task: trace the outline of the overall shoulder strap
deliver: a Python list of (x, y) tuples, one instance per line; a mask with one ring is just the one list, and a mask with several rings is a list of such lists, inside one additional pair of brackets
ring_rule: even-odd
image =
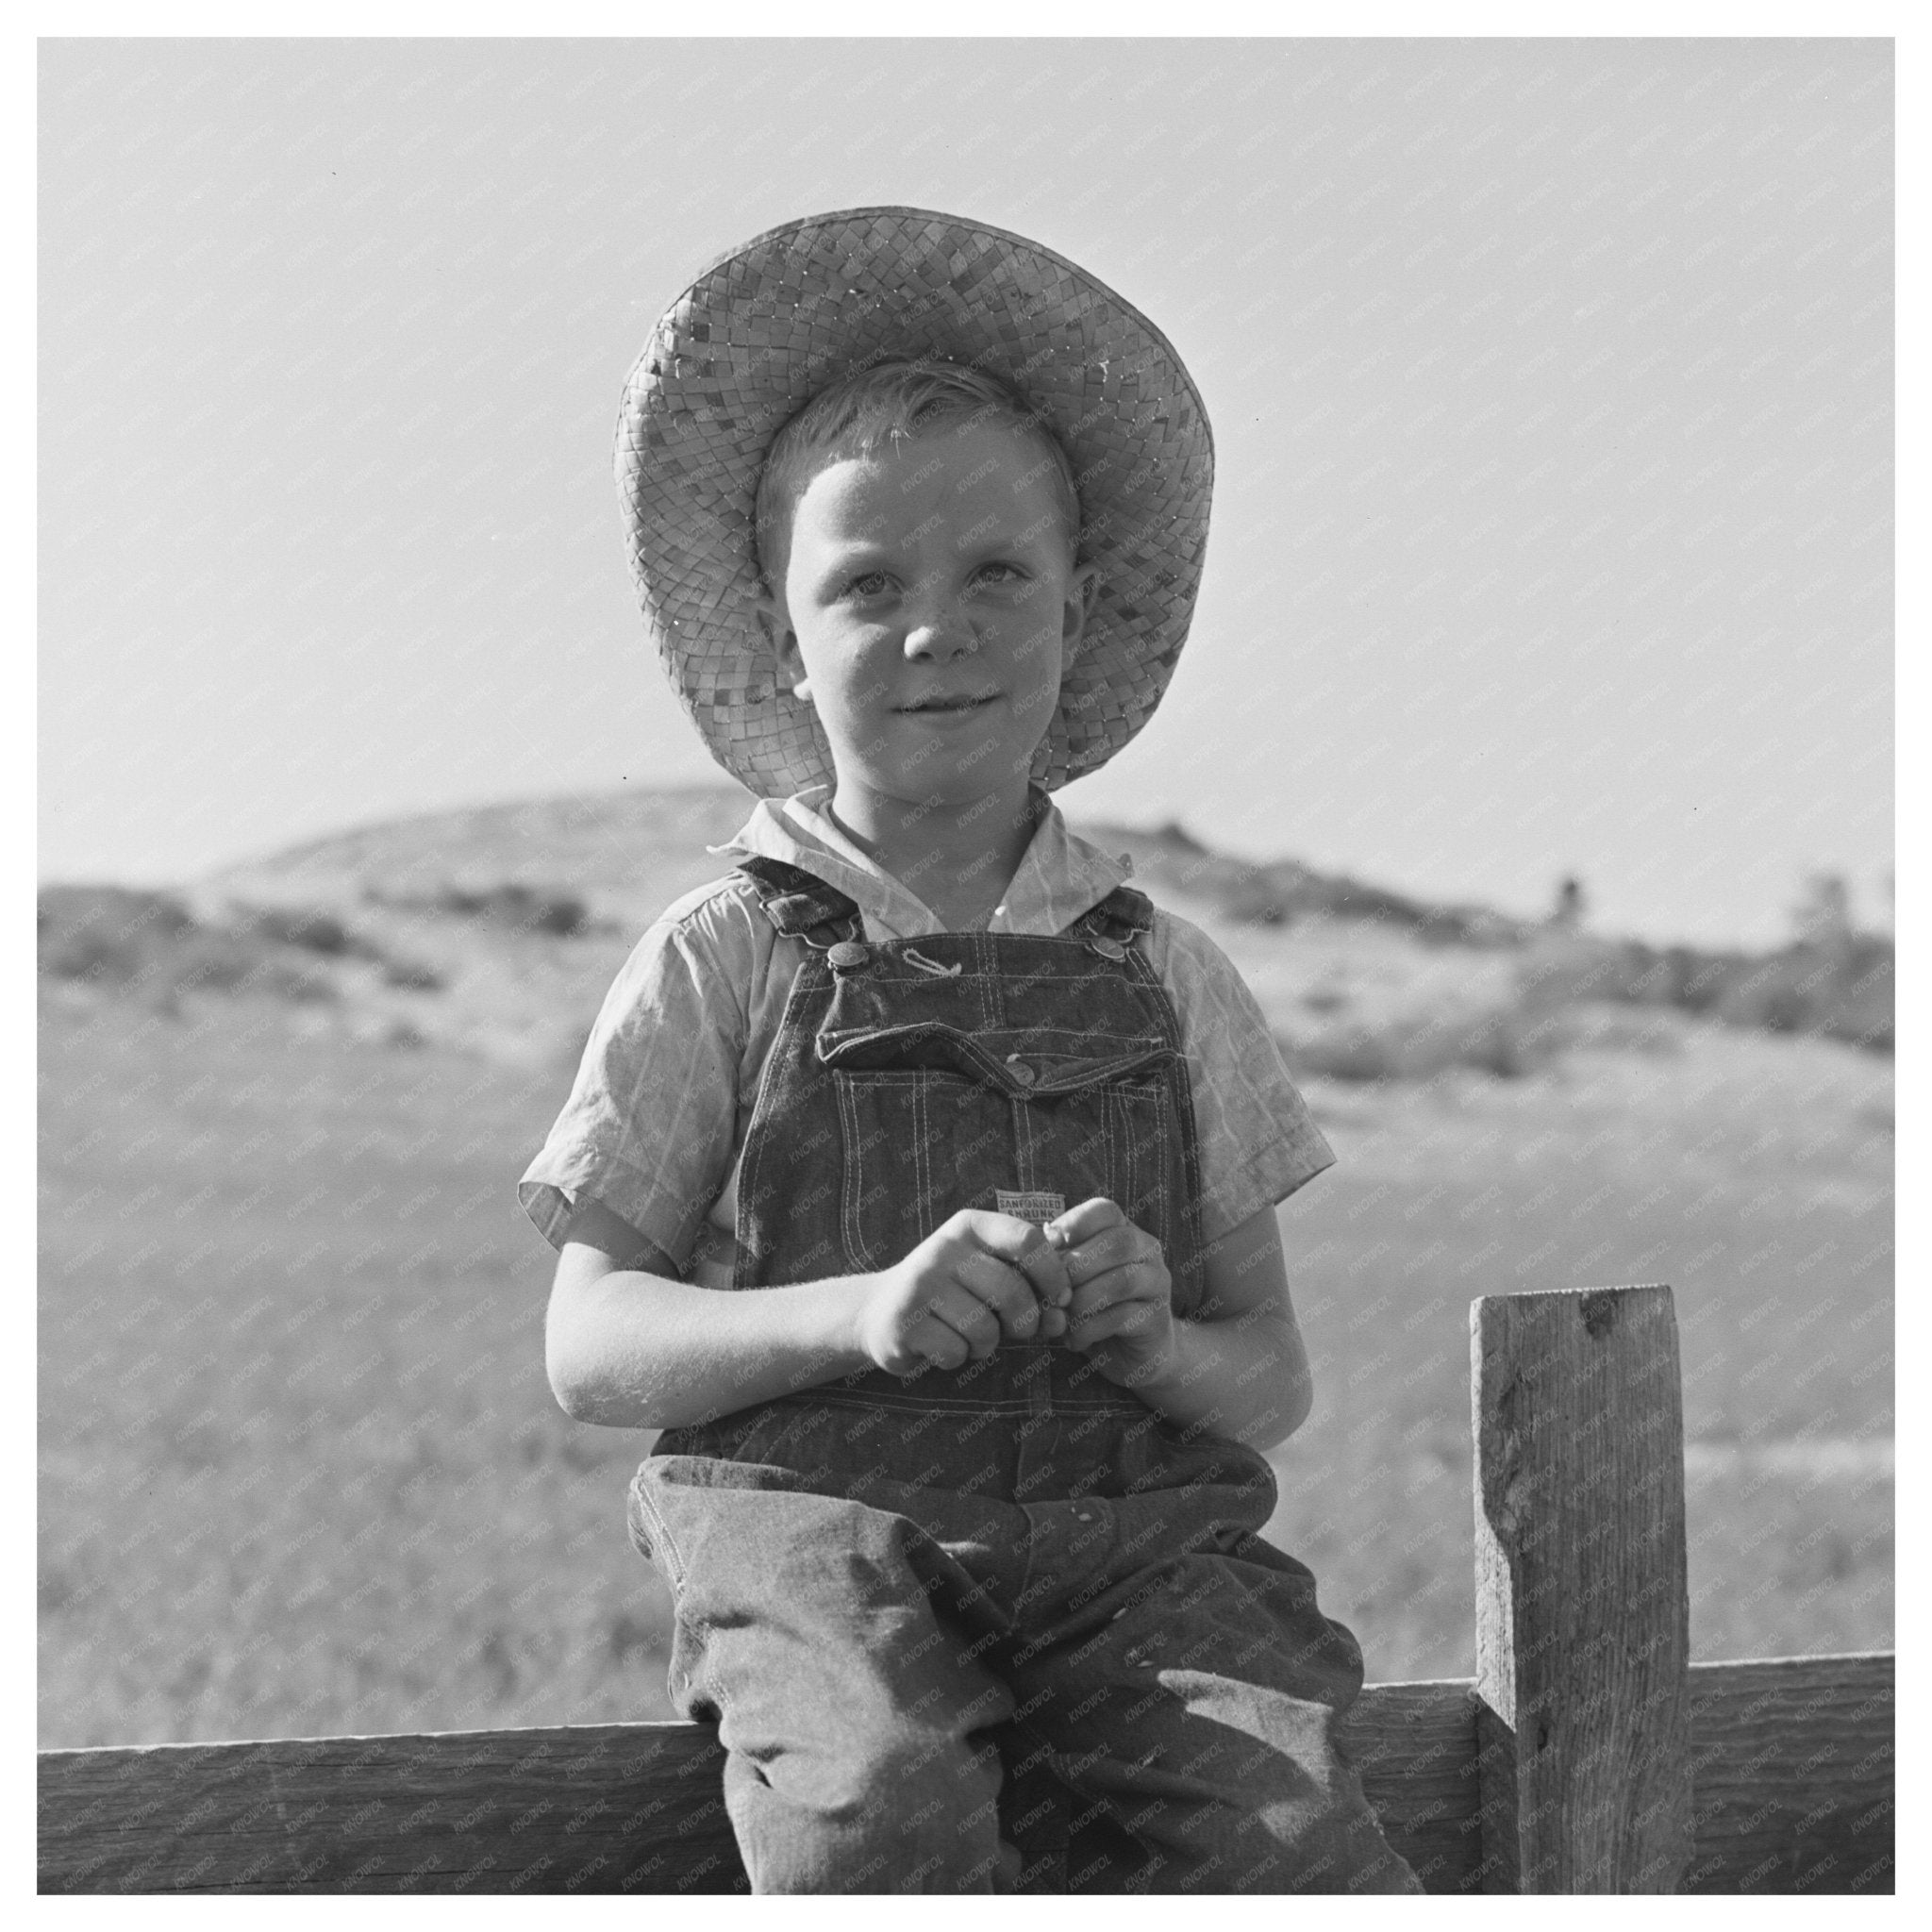
[(758, 894), (762, 910), (779, 935), (798, 938), (822, 949), (839, 941), (862, 937), (862, 923), (856, 902), (805, 870), (767, 857), (755, 856), (741, 859), (736, 869), (751, 880)]

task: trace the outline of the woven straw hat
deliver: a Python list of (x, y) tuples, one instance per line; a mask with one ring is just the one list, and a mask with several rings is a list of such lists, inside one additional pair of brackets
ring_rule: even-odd
[(781, 686), (758, 619), (753, 504), (763, 460), (777, 431), (819, 391), (853, 370), (891, 357), (969, 362), (1004, 380), (1054, 427), (1072, 459), (1084, 511), (1080, 558), (1099, 567), (1097, 600), (1032, 777), (1050, 789), (1097, 768), (1138, 732), (1158, 705), (1187, 635), (1204, 560), (1212, 477), (1212, 436), (1200, 397), (1174, 350), (1152, 324), (1092, 276), (1037, 243), (960, 217), (904, 208), (871, 208), (807, 217), (762, 234), (708, 267), (662, 316), (625, 385), (616, 458), (633, 576), (666, 670), (716, 759), (758, 795), (786, 795), (834, 777), (830, 752), (810, 704)]

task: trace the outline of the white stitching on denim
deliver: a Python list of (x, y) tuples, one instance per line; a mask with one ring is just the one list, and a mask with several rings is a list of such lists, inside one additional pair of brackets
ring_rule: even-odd
[(845, 1140), (842, 1162), (841, 1224), (847, 1250), (862, 1271), (874, 1268), (870, 1248), (863, 1238), (858, 1212), (862, 1191), (861, 1125), (857, 1108), (858, 1076), (833, 1074), (833, 1086)]
[(908, 963), (929, 975), (953, 978), (960, 976), (963, 965), (958, 961), (949, 967), (941, 965), (920, 953), (908, 945), (902, 956)]
[[(1149, 1151), (1148, 1141), (1150, 1111), (1158, 1128), (1158, 1111), (1147, 1108), (1148, 1091), (1142, 1088), (1130, 1088), (1124, 1083), (1117, 1092), (1126, 1146), (1124, 1161), (1124, 1183), (1135, 1204), (1134, 1221), (1140, 1224), (1144, 1213), (1144, 1184), (1151, 1161), (1158, 1163), (1158, 1156)], [(1158, 1105), (1158, 1086), (1152, 1090)]]
[(681, 1590), (688, 1573), (688, 1564), (678, 1549), (661, 1511), (654, 1506), (644, 1486), (641, 1473), (632, 1480), (631, 1490), (641, 1513), (648, 1519), (652, 1533), (651, 1541), (654, 1554), (662, 1554), (669, 1574), (668, 1580), (674, 1592)]
[(739, 1178), (739, 1207), (735, 1221), (736, 1251), (733, 1265), (733, 1288), (739, 1287), (747, 1269), (755, 1264), (746, 1241), (746, 1202), (758, 1199), (763, 1149), (772, 1137), (764, 1130), (773, 1113), (781, 1109), (781, 1092), (789, 1096), (784, 1066), (779, 1063), (776, 1047), (824, 985), (822, 979), (811, 979), (808, 970), (816, 959), (818, 973), (829, 978), (830, 970), (820, 955), (808, 954), (795, 974), (781, 1012), (780, 1028), (758, 1089), (744, 1143), (744, 1164)]
[(922, 1070), (916, 1077), (912, 1090), (912, 1140), (914, 1155), (915, 1223), (921, 1241), (936, 1230), (936, 1208), (929, 1144), (930, 1122), (928, 1101), (930, 1083), (928, 1075)]
[[(1164, 1256), (1172, 1251), (1174, 1243), (1173, 1215), (1169, 1183), (1170, 1162), (1162, 1158), (1155, 1162), (1152, 1194), (1155, 1209), (1152, 1218), (1156, 1224), (1154, 1231), (1159, 1236)], [(1165, 1149), (1174, 1144), (1170, 1137), (1179, 1124), (1170, 1119), (1169, 1086), (1163, 1081), (1153, 1089), (1157, 1116), (1157, 1146)]]

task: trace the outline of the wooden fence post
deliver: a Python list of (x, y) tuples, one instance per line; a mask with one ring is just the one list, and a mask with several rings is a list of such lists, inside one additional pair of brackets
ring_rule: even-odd
[(1507, 1892), (1668, 1892), (1678, 1889), (1690, 1857), (1692, 1829), (1681, 1381), (1676, 1330), (1670, 1289), (1652, 1286), (1480, 1297), (1472, 1307), (1472, 1382), (1476, 1516), (1477, 1726), (1484, 1890)]

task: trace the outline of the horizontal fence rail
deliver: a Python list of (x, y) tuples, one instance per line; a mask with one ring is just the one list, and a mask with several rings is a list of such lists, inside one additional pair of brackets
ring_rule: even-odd
[[(40, 1889), (56, 1892), (731, 1892), (745, 1883), (722, 1801), (722, 1752), (709, 1729), (679, 1723), (50, 1752), (40, 1755)], [(1892, 1868), (1893, 1657), (1889, 1653), (1690, 1665), (1691, 1851), (1683, 1890), (1703, 1893), (1890, 1891)], [(1389, 1836), (1435, 1893), (1477, 1890), (1484, 1884), (1476, 1698), (1470, 1681), (1371, 1685), (1351, 1714), (1344, 1737)]]

